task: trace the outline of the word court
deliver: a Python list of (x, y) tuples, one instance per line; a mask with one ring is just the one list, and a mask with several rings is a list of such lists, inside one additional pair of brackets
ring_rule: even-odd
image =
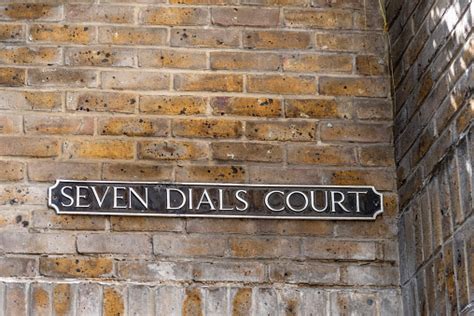
[(382, 195), (370, 186), (358, 186), (354, 187), (344, 186), (276, 185), (180, 183), (124, 182), (58, 180), (55, 185), (49, 188), (49, 206), (55, 209), (58, 214), (126, 215), (159, 216), (270, 218), (307, 219), (375, 219), (377, 215), (383, 212)]

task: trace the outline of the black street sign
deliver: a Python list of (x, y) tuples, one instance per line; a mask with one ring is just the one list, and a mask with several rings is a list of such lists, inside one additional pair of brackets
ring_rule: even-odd
[(90, 181), (57, 180), (54, 186), (49, 188), (49, 205), (59, 214), (123, 215), (132, 216), (204, 217), (234, 218), (311, 219), (372, 220), (383, 212), (383, 196), (371, 186), (340, 186), (294, 185), (236, 184), (180, 183)]

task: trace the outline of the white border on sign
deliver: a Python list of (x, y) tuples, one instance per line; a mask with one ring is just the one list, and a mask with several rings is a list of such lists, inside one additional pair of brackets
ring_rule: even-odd
[[(65, 215), (69, 214), (76, 215), (131, 216), (154, 217), (178, 217), (201, 218), (238, 218), (261, 219), (293, 219), (316, 220), (375, 220), (377, 216), (384, 212), (383, 194), (377, 191), (374, 186), (358, 186), (336, 185), (305, 185), (283, 184), (265, 184), (223, 183), (193, 183), (171, 182), (155, 182), (133, 181), (116, 181), (94, 180), (75, 180), (57, 179), (54, 185), (48, 188), (48, 206), (54, 209), (58, 215)], [(372, 217), (320, 217), (298, 216), (269, 216), (247, 215), (225, 215), (203, 214), (182, 214), (142, 213), (112, 212), (61, 212), (57, 206), (52, 203), (52, 190), (58, 186), (60, 182), (67, 183), (78, 182), (87, 183), (136, 184), (161, 185), (187, 185), (208, 186), (217, 187), (221, 186), (234, 187), (278, 187), (301, 188), (363, 188), (372, 189), (374, 193), (380, 196), (381, 202), (380, 210), (374, 213)]]

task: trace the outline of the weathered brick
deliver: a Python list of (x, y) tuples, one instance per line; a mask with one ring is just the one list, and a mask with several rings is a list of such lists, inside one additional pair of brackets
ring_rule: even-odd
[(334, 10), (311, 10), (306, 9), (302, 10), (284, 10), (284, 22), (286, 26), (293, 27), (313, 28), (324, 29), (352, 29), (352, 12), (348, 11)]
[(265, 277), (265, 267), (262, 263), (254, 262), (203, 262), (201, 263), (197, 262), (193, 264), (193, 279), (199, 281), (227, 281), (250, 282), (262, 282)]
[(202, 114), (206, 112), (206, 99), (201, 97), (185, 96), (140, 96), (140, 112), (151, 114), (176, 115), (187, 115)]
[(192, 69), (207, 69), (207, 55), (203, 52), (193, 52), (184, 50), (162, 49), (155, 50), (150, 49), (148, 50), (140, 50), (138, 54), (139, 62), (140, 67), (169, 68)]
[(221, 315), (226, 313), (228, 309), (228, 304), (227, 300), (228, 294), (228, 289), (219, 287), (210, 287), (203, 289), (205, 290), (205, 294), (206, 299), (204, 315)]
[(316, 99), (285, 99), (285, 116), (292, 118), (316, 118), (320, 119), (339, 118), (352, 118), (352, 113), (350, 103), (332, 98), (318, 98)]
[(68, 110), (81, 111), (110, 112), (133, 113), (136, 106), (137, 100), (136, 95), (128, 93), (91, 92), (75, 92), (73, 93), (68, 93), (67, 97), (66, 106)]
[(127, 312), (131, 315), (138, 315), (142, 314), (142, 313), (146, 315), (153, 314), (155, 310), (155, 304), (154, 295), (155, 289), (145, 285), (132, 285), (127, 287), (127, 295), (128, 293), (127, 302)]
[(270, 98), (259, 98), (237, 97), (216, 97), (211, 99), (210, 103), (213, 110), (213, 115), (251, 116), (258, 117), (277, 117), (281, 115), (281, 100)]
[(156, 288), (154, 295), (154, 299), (160, 308), (160, 312), (164, 313), (164, 315), (182, 314), (182, 305), (184, 298), (184, 288), (176, 286), (168, 286), (160, 286)]
[(172, 169), (168, 166), (153, 165), (138, 163), (107, 163), (103, 165), (102, 175), (104, 179), (115, 180), (164, 180), (170, 181), (172, 178)]
[(36, 273), (36, 263), (35, 259), (30, 258), (14, 257), (2, 257), (0, 260), (0, 275), (3, 277), (34, 277)]
[(25, 30), (23, 25), (19, 24), (1, 24), (0, 27), (0, 39), (1, 41), (10, 42), (21, 41), (25, 39)]
[(171, 46), (184, 47), (216, 48), (234, 48), (240, 46), (240, 32), (237, 30), (211, 29), (186, 29), (174, 28), (171, 32), (170, 42)]
[(386, 65), (384, 59), (380, 57), (374, 56), (364, 55), (356, 56), (356, 68), (358, 73), (363, 75), (378, 76), (384, 75), (386, 72)]
[(338, 72), (351, 73), (352, 71), (353, 58), (351, 56), (343, 54), (304, 54), (293, 54), (284, 56), (283, 63), (283, 67), (284, 71), (295, 72)]
[(354, 105), (357, 116), (359, 119), (368, 120), (389, 120), (393, 119), (392, 104), (388, 100), (380, 99), (354, 99)]
[(122, 216), (118, 217), (111, 217), (111, 226), (112, 230), (117, 231), (168, 231), (179, 232), (184, 229), (184, 220), (177, 218), (166, 218), (146, 217), (148, 218), (140, 217), (131, 217)]
[(18, 115), (0, 115), (0, 134), (17, 134), (21, 132), (22, 130), (22, 117)]
[(321, 139), (324, 141), (340, 141), (357, 142), (380, 143), (389, 143), (392, 138), (392, 132), (389, 125), (383, 124), (376, 124), (356, 123), (338, 122), (336, 123), (325, 123), (321, 125)]
[(384, 38), (381, 35), (371, 34), (341, 32), (339, 33), (320, 33), (316, 34), (316, 47), (328, 51), (344, 51), (362, 53), (366, 53), (380, 55), (384, 54), (385, 48)]
[(106, 277), (112, 274), (113, 266), (113, 261), (109, 258), (93, 258), (71, 257), (61, 257), (57, 258), (47, 257), (42, 257), (39, 261), (39, 270), (41, 275), (46, 276), (64, 278), (93, 278)]
[[(387, 220), (378, 219), (374, 222), (361, 222), (356, 224), (358, 225), (353, 225), (353, 223), (346, 221), (342, 221), (337, 224), (335, 228), (335, 233), (338, 237), (351, 238), (395, 238), (397, 235), (397, 230), (396, 223), (392, 223)], [(386, 214), (384, 211), (384, 216)]]
[(393, 190), (395, 187), (395, 178), (390, 170), (371, 170), (367, 169), (365, 170), (347, 170), (335, 171), (331, 172), (330, 179), (330, 184), (339, 185), (371, 185), (375, 186), (377, 190)]
[(396, 267), (379, 266), (371, 265), (352, 265), (347, 267), (347, 272), (346, 277), (344, 281), (352, 285), (392, 285), (396, 285), (399, 279), (398, 268)]
[(159, 25), (175, 26), (194, 25), (204, 25), (208, 24), (209, 18), (209, 13), (206, 8), (196, 7), (192, 8), (182, 7), (160, 7), (156, 8), (146, 8), (141, 11), (141, 19), (144, 24)]
[(99, 36), (99, 42), (104, 44), (127, 45), (163, 45), (167, 43), (167, 37), (168, 31), (164, 28), (149, 28), (125, 26), (104, 26), (98, 28)]
[(24, 164), (20, 162), (12, 161), (1, 161), (0, 164), (0, 181), (18, 181), (23, 179), (24, 175)]
[(101, 217), (87, 216), (82, 216), (58, 215), (51, 210), (38, 210), (33, 212), (32, 217), (32, 227), (41, 229), (58, 230), (105, 230), (105, 218)]
[(257, 70), (266, 71), (278, 71), (281, 67), (281, 57), (277, 54), (268, 53), (238, 52), (217, 52), (210, 52), (210, 59), (211, 69), (218, 70), (244, 70), (259, 71)]
[(187, 141), (161, 140), (163, 141), (140, 141), (138, 144), (138, 155), (139, 159), (164, 160), (199, 160), (206, 159), (208, 155), (207, 150), (207, 145), (202, 143)]
[(251, 75), (247, 77), (247, 89), (249, 92), (283, 94), (295, 94), (299, 95), (304, 94), (316, 94), (316, 81), (314, 77), (310, 76), (300, 76), (278, 75)]
[(200, 5), (218, 5), (233, 4), (237, 4), (237, 0), (169, 0), (170, 4), (181, 4)]
[(30, 226), (31, 221), (31, 217), (25, 208), (20, 208), (16, 211), (13, 207), (10, 211), (4, 212), (0, 214), (0, 228), (3, 230), (9, 230), (14, 229), (22, 231), (27, 231), (31, 225)]
[[(256, 167), (250, 168), (250, 183), (279, 184), (285, 183), (292, 184), (318, 184), (322, 183), (323, 179), (323, 175), (320, 169), (312, 168), (282, 168), (281, 166), (275, 167), (265, 167), (260, 166)], [(278, 177), (275, 177), (275, 174), (278, 174)]]
[(231, 166), (225, 165), (207, 166), (192, 165), (194, 166), (179, 166), (176, 170), (176, 177), (177, 181), (189, 182), (190, 181), (213, 182), (235, 182), (240, 183), (245, 181), (247, 173), (245, 167), (233, 165)]
[(134, 22), (134, 10), (130, 7), (124, 6), (102, 5), (73, 4), (72, 4), (69, 4), (65, 9), (65, 16), (67, 21), (78, 22), (98, 22), (120, 24), (124, 23), (133, 24)]
[(214, 92), (218, 91), (227, 92), (239, 92), (243, 91), (243, 79), (241, 75), (214, 74), (176, 74), (174, 77), (174, 86), (175, 90), (180, 91), (209, 91)]
[(35, 41), (58, 43), (63, 43), (86, 44), (93, 42), (95, 38), (96, 30), (95, 28), (90, 26), (68, 25), (40, 24), (30, 26), (30, 31), (29, 36), (30, 40)]
[(365, 6), (364, 5), (363, 1), (359, 0), (311, 0), (311, 5), (315, 7), (321, 7), (342, 8), (357, 9), (361, 9)]
[(314, 140), (316, 131), (316, 124), (312, 122), (298, 121), (278, 121), (270, 122), (248, 121), (246, 124), (246, 137), (250, 139), (267, 140), (290, 141), (309, 141)]
[(110, 118), (98, 119), (98, 133), (102, 135), (114, 135), (137, 136), (167, 136), (169, 133), (169, 127), (168, 120), (156, 118), (139, 118), (117, 117)]
[(172, 121), (173, 136), (190, 137), (199, 138), (203, 137), (221, 138), (235, 138), (242, 135), (242, 125), (240, 121), (220, 119), (205, 119), (198, 118), (194, 119), (177, 119)]
[(241, 4), (252, 5), (264, 5), (273, 6), (292, 5), (296, 5), (294, 6), (301, 5), (306, 5), (308, 4), (308, 0), (241, 0)]
[(361, 164), (367, 166), (392, 166), (395, 164), (394, 159), (394, 155), (392, 146), (377, 145), (375, 146), (365, 147), (361, 147), (359, 157)]
[(102, 158), (109, 159), (132, 159), (134, 156), (134, 145), (131, 141), (115, 140), (72, 140), (64, 142), (64, 150), (66, 155), (70, 158), (81, 158), (98, 159)]
[(377, 257), (377, 248), (375, 242), (360, 242), (344, 240), (333, 240), (311, 239), (304, 239), (302, 247), (302, 254), (308, 258), (323, 259), (355, 260), (375, 260)]
[(10, 315), (27, 315), (27, 294), (26, 283), (6, 283), (5, 286), (4, 294), (3, 298), (5, 302), (4, 306), (4, 310), (5, 314)]
[(211, 144), (212, 156), (214, 160), (233, 161), (245, 161), (268, 162), (281, 162), (283, 159), (283, 149), (277, 145), (246, 142), (217, 142)]
[(98, 254), (103, 253), (107, 254), (109, 253), (135, 255), (146, 255), (150, 254), (152, 249), (149, 237), (145, 235), (136, 235), (120, 233), (104, 233), (100, 234), (81, 234), (77, 236), (77, 249), (78, 253), (85, 253)]
[(71, 118), (63, 116), (39, 115), (30, 115), (24, 117), (24, 129), (27, 134), (58, 135), (70, 134), (73, 135), (92, 135), (94, 132), (94, 119), (91, 117), (77, 117)]
[[(0, 205), (24, 205), (22, 204), (31, 205), (46, 205), (47, 201), (46, 194), (46, 188), (42, 187), (34, 186), (30, 185), (26, 186), (25, 185), (11, 184), (9, 185), (5, 184), (0, 186)], [(26, 225), (28, 223), (21, 223)]]
[(298, 239), (270, 238), (272, 237), (264, 238), (240, 238), (231, 238), (229, 241), (230, 253), (232, 257), (247, 258), (294, 258), (299, 256), (299, 250), (300, 244)]
[(354, 292), (336, 291), (331, 293), (330, 294), (330, 310), (332, 314), (343, 314), (345, 310), (357, 310), (361, 312), (361, 314), (368, 315), (372, 315), (377, 313), (377, 294), (374, 292)]
[(102, 295), (102, 291), (101, 286), (97, 283), (79, 283), (77, 286), (76, 307), (76, 311), (77, 315), (85, 316), (88, 315), (96, 315), (101, 313)]
[(122, 288), (116, 287), (112, 287), (108, 286), (103, 289), (103, 311), (102, 315), (106, 316), (123, 315), (125, 314), (125, 296)]
[(253, 301), (252, 288), (237, 288), (235, 289), (230, 289), (230, 296), (232, 307), (232, 315), (237, 315), (241, 316), (250, 314), (252, 310)]
[(50, 47), (27, 47), (7, 46), (0, 49), (0, 62), (7, 64), (21, 64), (45, 65), (62, 64), (62, 59), (61, 52), (58, 48)]
[(108, 89), (116, 89), (120, 90), (124, 89), (131, 90), (168, 90), (170, 85), (170, 78), (169, 74), (164, 73), (144, 72), (127, 72), (112, 71), (108, 72), (103, 72), (101, 75), (102, 87)]
[(21, 3), (15, 4), (15, 3), (0, 7), (0, 20), (48, 20), (52, 21), (61, 19), (61, 6), (58, 6), (46, 4), (37, 4), (31, 3), (19, 4)]
[(337, 266), (323, 263), (313, 264), (296, 263), (288, 264), (277, 264), (279, 263), (270, 265), (270, 280), (274, 282), (297, 283), (326, 285), (327, 284), (335, 284), (339, 283), (340, 273)]
[(7, 253), (17, 253), (40, 254), (46, 253), (51, 254), (72, 253), (76, 253), (75, 244), (75, 237), (71, 235), (62, 233), (54, 234), (56, 233), (38, 233), (16, 232), (12, 235), (11, 232), (4, 231), (6, 232), (0, 232), (0, 251)]
[(108, 67), (112, 66), (117, 67), (133, 67), (135, 63), (136, 55), (134, 50), (112, 48), (106, 47), (88, 47), (84, 48), (69, 48), (65, 50), (65, 59), (66, 65), (75, 66), (103, 66)]
[(97, 87), (97, 72), (92, 70), (66, 69), (58, 69), (45, 68), (43, 69), (32, 69), (28, 71), (28, 84), (35, 86), (66, 87)]
[(225, 233), (238, 234), (267, 235), (284, 235), (307, 236), (332, 236), (333, 229), (333, 225), (328, 222), (322, 221), (297, 221), (283, 222), (279, 220), (272, 220), (268, 219), (264, 220), (234, 219), (188, 219), (186, 229), (189, 232), (204, 233), (217, 233), (221, 234)]
[(295, 146), (288, 146), (288, 163), (293, 164), (306, 164), (329, 165), (354, 165), (356, 161), (355, 149), (351, 147), (321, 146), (295, 145)]
[(41, 283), (31, 283), (30, 297), (31, 303), (31, 307), (33, 311), (33, 315), (47, 315), (50, 311), (51, 297), (49, 284)]
[(17, 110), (51, 111), (58, 111), (62, 104), (62, 93), (58, 92), (28, 91), (19, 91), (3, 90), (0, 94), (0, 109)]
[(211, 12), (212, 14), (212, 24), (222, 26), (239, 26), (262, 27), (266, 27), (277, 26), (279, 22), (279, 9), (270, 9), (246, 7), (238, 7), (234, 8), (230, 7), (221, 7), (219, 8), (212, 8)]
[(257, 315), (270, 315), (273, 313), (278, 312), (277, 294), (275, 288), (258, 288), (255, 292), (255, 305), (253, 308)]
[(0, 67), (0, 86), (11, 86), (9, 87), (24, 86), (25, 84), (25, 80), (26, 74), (25, 69), (6, 67)]
[(319, 89), (321, 94), (326, 95), (345, 96), (378, 97), (386, 97), (388, 92), (388, 86), (383, 78), (344, 78), (322, 77), (319, 80)]
[(279, 31), (247, 31), (243, 33), (243, 42), (244, 48), (257, 49), (305, 49), (310, 48), (312, 44), (311, 38), (309, 32), (301, 32)]
[(120, 278), (124, 278), (128, 280), (148, 281), (146, 282), (155, 281), (174, 281), (189, 280), (192, 276), (191, 266), (184, 262), (166, 262), (161, 261), (147, 262), (126, 261), (118, 263), (118, 274)]
[(28, 163), (28, 178), (33, 181), (50, 182), (60, 178), (64, 178), (80, 180), (97, 179), (99, 174), (99, 167), (97, 164), (89, 163), (61, 162), (55, 161), (33, 161)]
[(212, 236), (193, 235), (165, 234), (153, 235), (153, 250), (155, 255), (170, 256), (182, 256), (186, 257), (205, 256), (216, 256), (220, 257), (223, 256), (226, 248), (226, 240), (222, 238), (217, 239)]
[(18, 136), (8, 136), (4, 137), (0, 137), (0, 155), (5, 156), (18, 156), (41, 157), (51, 157), (58, 156), (61, 150), (58, 141), (54, 139), (39, 138), (35, 138)]

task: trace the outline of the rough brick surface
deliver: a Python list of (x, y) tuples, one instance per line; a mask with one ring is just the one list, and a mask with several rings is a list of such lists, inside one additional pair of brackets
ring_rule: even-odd
[[(473, 45), (472, 32), (473, 4), (469, 2), (451, 3), (442, 1), (421, 3), (415, 8), (412, 4), (392, 0), (387, 7), (388, 18), (391, 23), (390, 37), (393, 45), (391, 59), (394, 70), (394, 149), (397, 168), (400, 203), (402, 215), (398, 223), (399, 230), (400, 268), (404, 314), (469, 314), (472, 310), (472, 295), (468, 299), (467, 288), (472, 289), (472, 280), (467, 280), (466, 276), (472, 268), (472, 243), (472, 206), (472, 150), (468, 151), (466, 145), (472, 146), (473, 116), (472, 77)], [(358, 71), (364, 75), (381, 69), (374, 61), (361, 56), (358, 62)], [(361, 158), (368, 155), (361, 152)]]
[[(467, 251), (472, 242), (452, 240), (452, 252), (446, 252), (442, 245), (469, 220), (469, 197), (455, 202), (454, 196), (470, 196), (472, 184), (460, 171), (471, 159), (472, 136), (468, 136), (442, 171), (458, 175), (450, 180), (432, 173), (455, 137), (466, 134), (472, 115), (462, 101), (472, 76), (462, 68), (472, 62), (472, 41), (463, 40), (468, 33), (467, 0), (445, 16), (459, 17), (464, 26), (445, 25), (457, 34), (449, 40), (435, 22), (446, 21), (441, 1), (414, 1), (414, 5), (401, 10), (400, 0), (386, 0), (388, 15), (398, 12), (400, 17), (390, 17), (391, 32), (385, 32), (378, 0), (125, 0), (25, 1), (4, 0), (0, 5), (0, 254), (0, 315), (288, 315), (343, 314), (349, 310), (364, 315), (400, 315), (397, 230), (398, 202), (395, 177), (399, 174), (400, 202), (405, 206), (423, 184), (411, 171), (414, 163), (419, 164), (417, 175), (433, 174), (428, 192), (418, 204), (426, 203), (439, 211), (430, 214), (420, 208), (417, 219), (434, 221), (437, 225), (425, 233), (423, 225), (400, 227), (401, 234), (412, 237), (413, 244), (400, 250), (400, 261), (410, 263), (400, 279), (416, 288), (419, 277), (412, 278), (416, 263), (427, 262), (437, 253), (452, 255), (452, 260), (434, 261), (431, 280), (426, 271), (425, 284), (437, 279), (447, 289), (425, 300), (443, 305), (440, 293), (446, 294), (445, 307), (464, 303), (471, 290), (460, 285), (468, 279), (472, 258)], [(323, 221), (136, 217), (126, 216), (58, 215), (47, 206), (47, 188), (59, 178), (81, 180), (140, 181), (329, 185), (373, 185), (385, 198), (385, 213), (374, 221)], [(393, 59), (396, 99), (415, 104), (414, 109), (397, 103), (392, 112), (390, 68)], [(442, 104), (442, 111), (436, 113), (434, 123), (428, 124), (435, 109), (426, 104)], [(431, 127), (417, 138), (418, 123)], [(387, 36), (392, 40), (393, 58), (388, 57)], [(465, 259), (464, 272), (455, 264), (458, 257)], [(441, 126), (452, 132), (447, 136), (438, 135)], [(433, 33), (437, 44), (422, 42)], [(462, 55), (448, 48), (464, 46)], [(433, 196), (436, 191), (449, 193), (449, 197)], [(428, 75), (429, 61), (437, 64)], [(397, 42), (397, 32), (408, 31)], [(433, 273), (442, 270), (442, 279)], [(415, 216), (405, 216), (407, 224)], [(451, 294), (460, 292), (459, 301)], [(434, 21), (422, 22), (429, 15)]]

